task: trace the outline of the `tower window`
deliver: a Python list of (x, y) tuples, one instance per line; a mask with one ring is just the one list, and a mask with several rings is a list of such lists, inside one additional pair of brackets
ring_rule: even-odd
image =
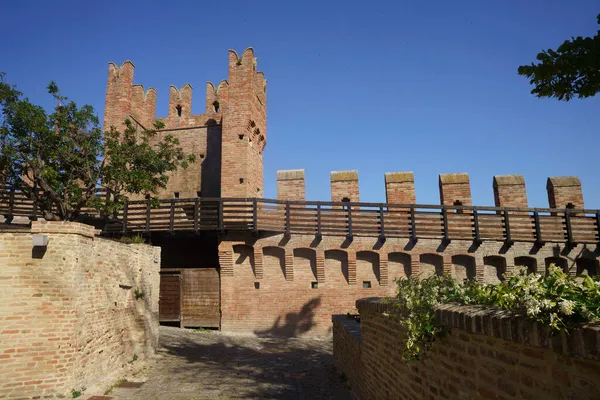
[(569, 202), (566, 206), (567, 209), (573, 209), (575, 208), (574, 204)]
[(244, 139), (244, 135), (242, 134), (241, 134), (237, 136), (240, 138), (238, 139), (243, 140)]
[(373, 287), (371, 285), (371, 281), (363, 281), (363, 288), (369, 288)]
[(244, 183), (244, 178), (239, 178), (239, 183), (242, 184)]
[(220, 105), (218, 101), (215, 100), (212, 104), (214, 108), (214, 110), (217, 114), (218, 113), (220, 109)]
[(174, 192), (174, 198), (179, 198), (180, 193), (178, 192)]
[(182, 107), (181, 105), (177, 105), (176, 108), (177, 114), (180, 118), (182, 114)]

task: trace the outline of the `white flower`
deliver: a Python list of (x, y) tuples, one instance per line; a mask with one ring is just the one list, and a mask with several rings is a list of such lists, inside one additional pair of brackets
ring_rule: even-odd
[(573, 314), (574, 310), (575, 304), (573, 301), (569, 300), (564, 300), (559, 303), (559, 306), (561, 313), (568, 316)]

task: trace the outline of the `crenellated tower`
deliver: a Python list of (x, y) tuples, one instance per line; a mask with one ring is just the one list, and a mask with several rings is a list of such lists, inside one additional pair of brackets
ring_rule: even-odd
[(263, 197), (264, 190), (263, 181), (263, 153), (266, 143), (266, 81), (263, 73), (256, 70), (256, 59), (252, 48), (247, 48), (240, 57), (234, 50), (229, 50), (229, 76), (227, 90), (227, 100), (223, 106), (221, 193), (222, 197)]
[[(186, 198), (193, 197), (263, 197), (263, 153), (266, 142), (266, 83), (263, 72), (256, 72), (256, 60), (252, 48), (248, 48), (240, 58), (234, 50), (229, 51), (229, 80), (223, 80), (216, 86), (208, 81), (206, 85), (205, 114), (192, 114), (192, 101), (193, 89), (189, 83), (179, 88), (172, 85), (169, 89), (169, 108), (165, 117), (158, 118), (166, 127), (157, 133), (159, 137), (169, 134), (178, 138), (185, 152), (196, 155), (197, 162), (185, 170), (178, 170), (171, 174), (167, 188), (158, 193), (162, 197)], [(108, 79), (104, 120), (104, 127), (107, 131), (111, 126), (121, 129), (125, 120), (130, 118), (138, 127), (151, 128), (157, 119), (156, 104), (158, 92), (153, 88), (145, 90), (142, 85), (134, 84), (134, 64), (127, 60), (120, 67), (113, 63), (109, 63)]]

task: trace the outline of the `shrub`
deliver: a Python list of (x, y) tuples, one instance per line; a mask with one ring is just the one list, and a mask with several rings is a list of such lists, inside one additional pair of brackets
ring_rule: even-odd
[(469, 281), (459, 283), (449, 275), (438, 276), (436, 275), (423, 279), (412, 277), (397, 279), (398, 293), (395, 299), (395, 315), (407, 330), (406, 346), (403, 352), (403, 360), (419, 359), (443, 332), (443, 328), (435, 322), (435, 307), (443, 303), (457, 303), (467, 305), (483, 305), (526, 314), (530, 318), (549, 328), (551, 334), (565, 330), (576, 324), (588, 322), (589, 323), (600, 322), (600, 277), (593, 278), (586, 276), (575, 279), (552, 264), (546, 277), (536, 274), (527, 274), (526, 268), (516, 267), (514, 275), (497, 285), (493, 285)]

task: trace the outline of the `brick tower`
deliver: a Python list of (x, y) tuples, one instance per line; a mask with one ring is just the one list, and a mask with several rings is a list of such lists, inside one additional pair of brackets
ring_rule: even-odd
[(223, 111), (221, 189), (221, 197), (263, 197), (263, 153), (266, 142), (266, 83), (263, 72), (256, 72), (256, 59), (252, 48), (247, 48), (240, 58), (234, 50), (229, 50), (229, 61), (228, 98)]

